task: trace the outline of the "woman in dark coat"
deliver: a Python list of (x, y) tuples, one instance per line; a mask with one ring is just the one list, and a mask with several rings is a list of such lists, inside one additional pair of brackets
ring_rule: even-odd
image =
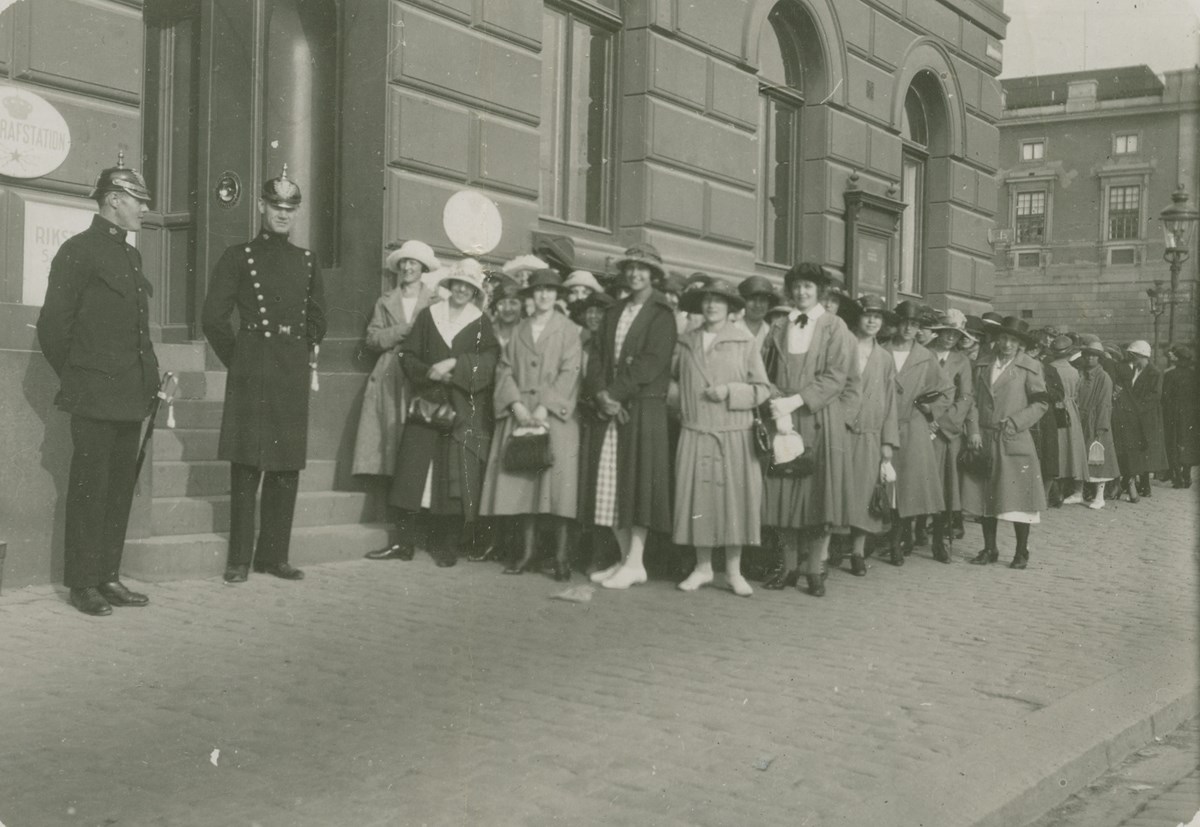
[(1191, 483), (1191, 467), (1200, 463), (1200, 440), (1196, 423), (1198, 395), (1197, 378), (1190, 348), (1180, 345), (1169, 348), (1168, 359), (1171, 365), (1163, 375), (1163, 390), (1162, 397), (1164, 445), (1174, 488), (1189, 488)]
[(594, 496), (583, 504), (582, 520), (612, 528), (621, 552), (621, 562), (592, 574), (591, 580), (609, 589), (624, 589), (647, 580), (643, 556), (648, 531), (669, 532), (672, 528), (672, 466), (669, 449), (666, 400), (676, 339), (675, 315), (665, 298), (652, 287), (652, 279), (665, 273), (660, 255), (652, 245), (642, 244), (629, 248), (618, 264), (631, 292), (608, 310), (599, 333), (599, 348), (590, 359), (584, 390), (604, 424), (603, 436), (592, 439), (587, 465), (594, 480)]
[(398, 461), (389, 503), (398, 509), (395, 540), (386, 553), (376, 554), (375, 559), (411, 559), (423, 526), (429, 536), (429, 549), (439, 567), (454, 566), (464, 527), (472, 528), (478, 513), (484, 465), (488, 456), (492, 434), (492, 386), (500, 348), (490, 322), (475, 303), (483, 291), (483, 270), (475, 259), (466, 259), (449, 269), (440, 286), (448, 288), (449, 298), (425, 308), (418, 315), (401, 349), (401, 365), (412, 386), (414, 403), (449, 404), (455, 413), (448, 433), (419, 419), (410, 411), (399, 445)]
[(1040, 344), (1035, 344), (1028, 353), (1042, 364), (1049, 406), (1046, 413), (1031, 429), (1039, 457), (1041, 472), (1048, 505), (1061, 506), (1062, 497), (1055, 483), (1061, 474), (1060, 463), (1060, 437), (1056, 415), (1056, 411), (1063, 405), (1065, 397), (1065, 388), (1060, 375), (1050, 364), (1052, 357), (1042, 351)]
[(1117, 446), (1122, 475), (1122, 489), (1128, 492), (1131, 500), (1151, 496), (1150, 473), (1161, 469), (1167, 465), (1162, 429), (1162, 375), (1151, 363), (1151, 347), (1147, 342), (1139, 340), (1132, 343), (1126, 348), (1129, 361), (1119, 375), (1118, 401), (1114, 406), (1114, 427), (1118, 429)]

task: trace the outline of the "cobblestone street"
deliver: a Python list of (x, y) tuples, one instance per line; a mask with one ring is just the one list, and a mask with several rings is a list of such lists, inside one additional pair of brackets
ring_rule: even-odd
[[(549, 600), (562, 586), (540, 576), (502, 577), (494, 563), (437, 569), (423, 553), (412, 563), (364, 561), (313, 566), (299, 585), (259, 575), (235, 589), (214, 580), (148, 585), (152, 606), (94, 620), (67, 606), (60, 590), (34, 586), (0, 596), (0, 822), (9, 827), (72, 825), (222, 825), (625, 824), (629, 825), (842, 824), (876, 799), (915, 809), (949, 805), (980, 775), (1010, 799), (1024, 790), (1026, 766), (981, 766), (966, 759), (1031, 717), (1075, 709), (1074, 697), (1123, 674), (1144, 678), (1165, 665), (1181, 674), (1197, 674), (1196, 494), (1156, 485), (1153, 498), (1096, 512), (1076, 506), (1054, 511), (1033, 532), (1030, 570), (1011, 572), (1012, 530), (1001, 526), (1001, 566), (966, 566), (980, 545), (977, 525), (955, 546), (953, 566), (938, 565), (921, 549), (899, 570), (874, 560), (866, 579), (832, 572), (827, 598), (759, 590), (747, 601), (715, 587), (687, 596), (662, 580), (620, 594), (599, 589), (589, 604)], [(965, 788), (938, 781), (958, 761)]]

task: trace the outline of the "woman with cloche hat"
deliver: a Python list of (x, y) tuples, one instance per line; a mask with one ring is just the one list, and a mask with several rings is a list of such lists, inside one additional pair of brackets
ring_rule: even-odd
[(695, 547), (696, 564), (690, 575), (677, 586), (684, 591), (692, 592), (713, 581), (712, 554), (714, 547), (725, 548), (725, 578), (731, 590), (739, 596), (751, 596), (752, 589), (741, 574), (741, 548), (760, 544), (763, 476), (755, 451), (753, 429), (754, 410), (769, 398), (770, 389), (757, 343), (750, 333), (730, 320), (731, 313), (744, 307), (744, 300), (732, 286), (715, 279), (709, 284), (685, 293), (679, 308), (702, 316), (702, 326), (683, 335), (679, 341), (675, 375), (679, 385), (682, 427), (676, 459), (673, 541), (678, 545)]
[(1032, 346), (1035, 342), (1025, 321), (1011, 316), (1003, 319), (992, 334), (993, 349), (974, 367), (975, 406), (968, 420), (968, 442), (974, 449), (982, 448), (991, 455), (990, 472), (985, 478), (969, 474), (963, 476), (962, 493), (964, 511), (979, 515), (983, 531), (985, 548), (969, 562), (980, 566), (998, 561), (997, 535), (998, 521), (1002, 520), (1013, 523), (1017, 549), (1009, 568), (1024, 569), (1029, 561), (1029, 536), (1032, 525), (1038, 523), (1046, 502), (1038, 457), (1030, 429), (1045, 413), (1049, 404), (1041, 364), (1021, 351), (1022, 346)]
[(430, 246), (418, 240), (408, 240), (387, 254), (385, 265), (387, 272), (393, 276), (393, 286), (377, 300), (366, 332), (365, 349), (378, 355), (365, 390), (356, 437), (352, 473), (391, 476), (395, 467), (396, 453), (410, 393), (409, 384), (399, 366), (398, 352), (418, 313), (437, 299), (436, 293), (422, 282), (422, 276), (439, 268), (440, 264)]
[(1121, 475), (1112, 433), (1113, 385), (1112, 378), (1101, 363), (1107, 356), (1105, 348), (1098, 337), (1092, 334), (1081, 334), (1079, 338), (1079, 382), (1077, 396), (1079, 420), (1084, 442), (1087, 447), (1087, 465), (1083, 498), (1091, 509), (1099, 510), (1105, 506), (1106, 485)]
[(867, 536), (880, 534), (887, 529), (886, 514), (871, 508), (877, 484), (881, 481), (885, 464), (890, 464), (900, 443), (896, 414), (896, 373), (893, 358), (876, 340), (886, 322), (891, 324), (895, 319), (879, 297), (865, 294), (843, 304), (840, 310), (852, 320), (852, 329), (857, 341), (855, 353), (859, 375), (859, 402), (857, 410), (846, 422), (849, 433), (846, 454), (846, 472), (848, 524), (852, 533), (851, 573), (859, 577), (866, 574), (865, 553)]
[(500, 347), (489, 320), (476, 303), (483, 292), (484, 271), (477, 260), (469, 257), (449, 268), (442, 283), (450, 297), (420, 311), (400, 350), (401, 367), (412, 386), (413, 397), (399, 445), (399, 457), (389, 502), (398, 510), (393, 544), (373, 554), (373, 559), (411, 560), (422, 533), (428, 537), (427, 548), (440, 568), (455, 565), (460, 542), (470, 542), (478, 512), (484, 465), (489, 454), (492, 432), (492, 387)]
[[(936, 357), (915, 339), (927, 315), (921, 305), (912, 301), (903, 301), (892, 310), (896, 320), (895, 335), (884, 347), (892, 357), (896, 371), (896, 412), (900, 443), (894, 463), (897, 476), (895, 512), (890, 541), (890, 563), (903, 566), (905, 554), (911, 552), (913, 541), (912, 530), (913, 518), (922, 515), (940, 515), (945, 509), (944, 476), (939, 465), (935, 444), (938, 428), (937, 421), (952, 400), (953, 386), (942, 370)], [(934, 524), (933, 557), (940, 562), (950, 562), (944, 542), (944, 524), (939, 518)]]
[(822, 597), (826, 590), (824, 573), (832, 532), (847, 533), (848, 525), (844, 459), (847, 448), (847, 393), (852, 393), (858, 381), (854, 337), (841, 319), (820, 305), (820, 294), (830, 281), (828, 273), (817, 263), (800, 263), (785, 274), (785, 291), (795, 306), (788, 315), (773, 324), (764, 349), (764, 361), (774, 390), (769, 412), (780, 435), (799, 434), (805, 449), (798, 467), (808, 471), (802, 475), (768, 474), (764, 486), (763, 525), (774, 528), (783, 551), (784, 568), (765, 582), (763, 588), (776, 589), (798, 584), (799, 575), (804, 574), (808, 593)]
[[(498, 429), (493, 440), (483, 488), (480, 515), (517, 517), (520, 528), (522, 555), (505, 569), (505, 574), (521, 574), (534, 566), (539, 528), (548, 529), (554, 536), (555, 580), (569, 580), (568, 531), (577, 516), (578, 495), (579, 433), (576, 410), (580, 381), (581, 340), (579, 328), (555, 310), (555, 304), (563, 292), (562, 279), (556, 271), (546, 268), (532, 273), (523, 292), (533, 300), (534, 313), (520, 322), (502, 351), (496, 373), (494, 408)], [(541, 470), (510, 470), (505, 457), (515, 436), (526, 430), (548, 433), (553, 464)]]
[(1123, 485), (1133, 500), (1134, 492), (1142, 497), (1151, 497), (1150, 474), (1161, 470), (1167, 463), (1162, 434), (1162, 375), (1152, 362), (1152, 348), (1145, 340), (1136, 340), (1127, 347), (1128, 363), (1118, 372), (1118, 394), (1124, 397), (1121, 407), (1123, 415), (1114, 426), (1121, 425), (1117, 432), (1118, 461), (1121, 466)]

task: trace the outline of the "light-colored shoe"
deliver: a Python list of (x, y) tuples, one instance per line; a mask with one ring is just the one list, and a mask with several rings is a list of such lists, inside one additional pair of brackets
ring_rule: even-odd
[(604, 589), (625, 590), (634, 585), (645, 583), (647, 576), (644, 568), (635, 568), (622, 566), (616, 573), (599, 583)]
[(677, 588), (682, 591), (689, 592), (693, 592), (706, 585), (710, 584), (713, 580), (713, 574), (711, 570), (706, 571), (694, 570), (686, 579), (678, 584)]
[(1099, 497), (1092, 500), (1088, 505), (1089, 509), (1098, 510), (1105, 508), (1105, 500)]
[(1083, 504), (1084, 500), (1081, 493), (1075, 493), (1063, 499), (1062, 504), (1065, 505)]
[(753, 589), (745, 579), (740, 576), (727, 576), (727, 581), (731, 589), (737, 596), (744, 597), (750, 597), (753, 593)]
[(618, 562), (607, 568), (592, 573), (589, 577), (591, 582), (599, 584), (613, 575), (621, 568), (621, 563)]

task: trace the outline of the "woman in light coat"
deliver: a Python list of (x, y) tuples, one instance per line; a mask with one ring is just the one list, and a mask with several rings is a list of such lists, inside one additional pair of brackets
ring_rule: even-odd
[(1055, 403), (1055, 409), (1051, 412), (1057, 431), (1059, 493), (1063, 496), (1062, 505), (1083, 504), (1082, 486), (1088, 476), (1087, 444), (1084, 438), (1078, 401), (1080, 377), (1079, 372), (1070, 362), (1079, 350), (1067, 335), (1058, 335), (1050, 343), (1047, 350), (1049, 361), (1047, 369), (1055, 371), (1061, 380), (1063, 391), (1063, 400)]
[[(896, 368), (896, 414), (901, 446), (895, 455), (896, 483), (896, 500), (890, 547), (890, 563), (903, 566), (904, 556), (912, 550), (912, 520), (919, 515), (940, 515), (945, 509), (944, 479), (934, 443), (937, 431), (936, 420), (945, 410), (953, 393), (953, 386), (943, 373), (935, 356), (915, 340), (924, 316), (922, 307), (913, 301), (903, 301), (892, 311), (897, 319), (897, 334), (885, 347), (892, 357)], [(939, 562), (950, 562), (944, 543), (944, 522), (939, 519), (934, 524), (933, 555)]]
[[(940, 545), (944, 546), (945, 537), (950, 534), (957, 539), (962, 537), (961, 481), (957, 461), (963, 442), (967, 418), (974, 403), (972, 369), (972, 360), (964, 348), (974, 343), (975, 339), (966, 329), (966, 315), (952, 307), (946, 311), (943, 318), (931, 329), (937, 334), (930, 347), (953, 391), (942, 411), (935, 419), (937, 438), (934, 443), (939, 468), (943, 474), (945, 511), (934, 516), (934, 554), (941, 562), (950, 562), (948, 552), (938, 556)], [(946, 517), (950, 517), (950, 524), (940, 524)]]
[[(1079, 378), (1077, 404), (1082, 435), (1088, 451), (1084, 498), (1091, 509), (1098, 510), (1105, 507), (1105, 488), (1108, 483), (1121, 477), (1112, 432), (1113, 387), (1112, 378), (1100, 362), (1107, 355), (1098, 337), (1092, 334), (1084, 334), (1080, 337)], [(1100, 443), (1094, 453), (1093, 443)], [(1091, 462), (1093, 452), (1098, 462)]]
[(436, 299), (436, 293), (422, 282), (422, 276), (441, 267), (432, 249), (422, 241), (408, 240), (387, 256), (385, 268), (396, 275), (396, 286), (377, 300), (366, 334), (365, 349), (379, 354), (365, 390), (356, 437), (352, 473), (391, 476), (394, 470), (397, 449), (409, 399), (409, 385), (399, 366), (398, 352), (418, 313)]
[(844, 302), (840, 310), (853, 320), (853, 331), (857, 341), (856, 356), (860, 376), (857, 413), (845, 423), (849, 432), (845, 476), (848, 523), (852, 533), (851, 574), (866, 576), (865, 551), (867, 537), (886, 531), (885, 515), (871, 512), (871, 502), (885, 463), (890, 463), (900, 443), (896, 414), (896, 374), (893, 358), (876, 340), (885, 322), (893, 323), (894, 319), (879, 297), (865, 295)]
[[(498, 427), (492, 443), (482, 494), (480, 515), (517, 516), (522, 540), (522, 556), (505, 569), (505, 574), (521, 574), (534, 566), (539, 528), (549, 528), (554, 536), (555, 580), (569, 581), (568, 529), (577, 516), (580, 437), (576, 408), (580, 384), (581, 345), (579, 328), (555, 310), (555, 303), (563, 292), (561, 276), (552, 269), (534, 271), (522, 293), (532, 299), (535, 313), (518, 324), (502, 352), (495, 376), (494, 409)], [(504, 455), (517, 428), (541, 428), (548, 431), (554, 464), (540, 472), (508, 471), (505, 466)]]
[(1041, 363), (1021, 351), (1022, 346), (1035, 344), (1025, 321), (1007, 316), (992, 336), (993, 348), (974, 368), (975, 396), (976, 405), (968, 419), (968, 441), (972, 447), (985, 449), (991, 454), (991, 471), (986, 479), (964, 475), (962, 492), (964, 510), (981, 518), (985, 547), (970, 562), (981, 566), (998, 561), (997, 536), (998, 519), (1013, 523), (1017, 549), (1009, 568), (1024, 569), (1029, 561), (1028, 541), (1031, 525), (1040, 522), (1040, 512), (1047, 507), (1039, 460), (1030, 428), (1045, 414), (1049, 404)]
[(692, 592), (713, 581), (712, 548), (724, 546), (726, 580), (734, 594), (749, 597), (753, 591), (740, 572), (741, 548), (760, 544), (763, 473), (755, 452), (752, 428), (755, 408), (769, 398), (770, 389), (755, 336), (730, 320), (731, 312), (744, 308), (744, 300), (732, 286), (716, 281), (684, 295), (679, 308), (703, 316), (702, 326), (684, 334), (679, 340), (675, 376), (680, 387), (681, 431), (675, 464), (676, 478), (673, 539), (676, 544), (696, 548), (695, 570), (679, 585), (680, 590)]

